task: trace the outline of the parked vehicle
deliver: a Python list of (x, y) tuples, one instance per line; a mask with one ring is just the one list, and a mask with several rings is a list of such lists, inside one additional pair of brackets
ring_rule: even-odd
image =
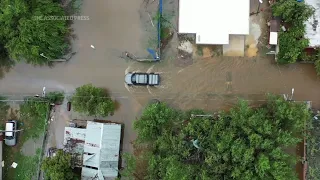
[(160, 76), (159, 74), (149, 73), (129, 73), (125, 75), (125, 83), (128, 85), (142, 85), (147, 86), (147, 85), (151, 86), (155, 86), (160, 84)]
[(10, 120), (6, 122), (5, 135), (5, 144), (9, 146), (15, 146), (16, 144), (16, 132), (15, 132), (17, 129), (17, 121), (15, 120)]

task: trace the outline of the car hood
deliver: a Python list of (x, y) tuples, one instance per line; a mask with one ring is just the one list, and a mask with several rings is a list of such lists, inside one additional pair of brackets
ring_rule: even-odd
[(132, 81), (132, 75), (134, 74), (131, 73), (129, 73), (125, 75), (125, 83), (129, 84), (133, 84)]

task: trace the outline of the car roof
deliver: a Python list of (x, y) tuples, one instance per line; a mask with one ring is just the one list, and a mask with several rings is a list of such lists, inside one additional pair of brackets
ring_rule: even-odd
[[(9, 131), (13, 131), (13, 122), (7, 122), (6, 125), (6, 129), (4, 130)], [(5, 136), (13, 136), (13, 132), (5, 132)]]
[(136, 83), (140, 83), (143, 84), (148, 82), (148, 74), (142, 73), (136, 73), (138, 74), (134, 74), (136, 79)]

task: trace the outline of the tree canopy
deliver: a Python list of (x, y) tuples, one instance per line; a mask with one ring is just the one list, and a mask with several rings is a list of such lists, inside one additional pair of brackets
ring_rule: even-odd
[(52, 59), (59, 58), (64, 55), (68, 47), (66, 37), (68, 34), (68, 26), (66, 20), (47, 20), (43, 18), (54, 16), (64, 17), (65, 13), (62, 7), (56, 2), (52, 0), (31, 1), (17, 0), (14, 1), (10, 0), (1, 0), (0, 7), (0, 44), (3, 44), (6, 49), (6, 52), (11, 59), (18, 60), (24, 60), (29, 63), (36, 64), (47, 64)]
[(71, 164), (71, 155), (66, 153), (61, 150), (59, 150), (56, 152), (56, 156), (52, 157), (45, 158), (42, 163), (42, 169), (45, 173), (46, 177), (51, 180), (74, 180), (81, 179), (72, 171)]
[(76, 88), (76, 91), (71, 100), (73, 108), (78, 112), (84, 113), (91, 116), (103, 116), (103, 117), (107, 116), (111, 114), (115, 111), (115, 104), (114, 102), (109, 95), (107, 91), (103, 88), (94, 87), (92, 84), (87, 84), (80, 87)]
[(308, 47), (309, 43), (308, 39), (304, 38), (305, 30), (305, 22), (312, 16), (314, 12), (312, 7), (308, 5), (303, 2), (299, 2), (296, 0), (277, 0), (272, 7), (272, 11), (274, 16), (281, 17), (285, 24), (283, 24), (287, 27), (287, 31), (279, 33), (279, 47), (278, 62), (282, 64), (295, 63), (301, 56), (304, 49)]
[[(233, 108), (227, 112), (221, 112), (217, 115), (210, 117), (194, 117), (189, 114), (207, 114), (201, 110), (196, 111), (182, 112), (174, 109), (163, 103), (149, 105), (143, 113), (140, 119), (134, 122), (134, 127), (138, 133), (136, 144), (140, 147), (146, 145), (150, 148), (143, 156), (132, 156), (130, 161), (128, 170), (131, 170), (131, 176), (137, 179), (157, 179), (172, 180), (181, 179), (188, 180), (205, 179), (209, 180), (214, 179), (243, 179), (254, 180), (277, 179), (281, 180), (292, 179), (297, 179), (294, 167), (297, 158), (292, 154), (288, 154), (286, 149), (291, 148), (295, 148), (295, 145), (302, 140), (302, 134), (305, 129), (305, 124), (310, 118), (310, 114), (305, 104), (286, 101), (279, 97), (270, 95), (267, 102), (262, 106), (258, 108), (250, 108), (245, 101), (241, 101)], [(141, 175), (137, 174), (134, 167), (143, 161), (147, 163), (146, 174)], [(127, 170), (126, 175), (130, 174)]]

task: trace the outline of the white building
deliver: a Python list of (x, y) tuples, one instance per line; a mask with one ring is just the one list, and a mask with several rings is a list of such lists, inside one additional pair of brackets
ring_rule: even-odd
[(319, 25), (320, 17), (320, 1), (318, 0), (305, 0), (305, 3), (311, 6), (315, 9), (315, 14), (305, 23), (306, 25), (306, 32), (305, 37), (309, 39), (309, 46), (312, 47), (319, 47), (320, 45), (320, 23)]
[(179, 0), (179, 22), (178, 29), (179, 33), (192, 34), (196, 34), (196, 44), (205, 44), (220, 45), (229, 44), (229, 35), (249, 35), (249, 28), (250, 0)]

